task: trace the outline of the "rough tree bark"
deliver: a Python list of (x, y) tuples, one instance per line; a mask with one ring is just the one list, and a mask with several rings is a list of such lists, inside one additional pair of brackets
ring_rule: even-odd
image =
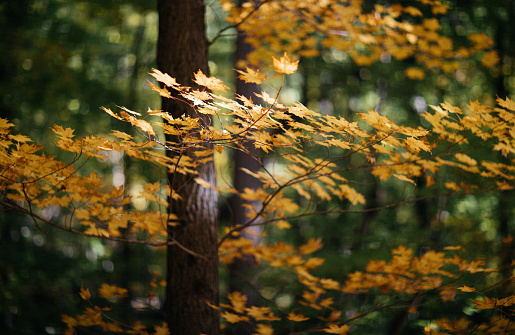
[[(207, 302), (218, 305), (218, 291), (217, 216), (217, 194), (212, 190), (201, 187), (193, 181), (193, 175), (169, 174), (169, 181), (174, 190), (183, 198), (179, 201), (170, 201), (170, 210), (178, 216), (180, 225), (169, 228), (169, 236), (190, 250), (203, 257), (196, 257), (174, 246), (169, 246), (167, 254), (167, 284), (165, 308), (170, 333), (184, 335), (219, 334), (219, 317), (217, 311), (208, 306)], [(179, 83), (193, 87), (197, 86), (192, 80), (194, 72), (200, 70), (207, 75), (207, 44), (204, 19), (205, 7), (201, 0), (158, 0), (159, 32), (157, 61), (158, 69), (176, 78)], [(175, 118), (184, 114), (197, 117), (189, 106), (174, 99), (163, 99), (161, 108)], [(215, 181), (215, 169), (212, 163), (198, 165), (198, 176), (214, 185)], [(170, 156), (176, 154), (169, 151)]]

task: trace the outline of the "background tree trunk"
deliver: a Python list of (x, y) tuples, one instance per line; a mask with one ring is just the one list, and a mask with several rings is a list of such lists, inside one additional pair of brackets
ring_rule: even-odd
[[(258, 152), (253, 142), (247, 142), (242, 145), (248, 153), (238, 150), (233, 150), (234, 171), (233, 182), (233, 186), (238, 192), (243, 193), (246, 187), (256, 191), (261, 186), (259, 180), (252, 176), (242, 170), (244, 168), (257, 173), (261, 168), (260, 161), (250, 155), (257, 156)], [(259, 305), (259, 295), (255, 287), (248, 285), (256, 271), (256, 264), (253, 257), (248, 256), (243, 259), (237, 258), (229, 267), (229, 272), (228, 283), (230, 292), (238, 291), (247, 296), (247, 303), (250, 307)], [(230, 201), (231, 213), (231, 225), (234, 226), (245, 224), (249, 219), (246, 215), (249, 210), (243, 205), (249, 202), (237, 196), (233, 196)], [(238, 62), (246, 60), (247, 56), (252, 50), (252, 46), (245, 42), (246, 34), (242, 31), (238, 29), (235, 54), (235, 69), (245, 70), (238, 65)], [(259, 85), (252, 83), (246, 83), (238, 78), (236, 78), (236, 95), (240, 95), (252, 100), (254, 103), (259, 104), (259, 99), (253, 94), (260, 91)], [(230, 327), (227, 331), (231, 335), (251, 334), (255, 327), (255, 323), (239, 323)], [(256, 226), (248, 228), (241, 232), (242, 236), (253, 241), (254, 244), (259, 244), (261, 239), (258, 234), (262, 232), (262, 226)], [(239, 0), (239, 6), (242, 6), (244, 0)], [(257, 207), (261, 204), (253, 203)]]
[[(183, 198), (179, 201), (171, 200), (169, 210), (178, 216), (180, 225), (169, 228), (169, 236), (187, 248), (205, 258), (196, 257), (175, 246), (169, 246), (167, 254), (167, 284), (165, 310), (170, 333), (183, 335), (219, 334), (219, 319), (218, 312), (207, 305), (207, 302), (218, 305), (218, 263), (217, 244), (218, 238), (217, 215), (217, 195), (215, 191), (201, 187), (193, 181), (193, 175), (169, 174), (169, 181), (172, 188)], [(204, 14), (205, 9), (202, 1), (160, 0), (158, 4), (159, 22), (159, 32), (157, 62), (159, 70), (168, 73), (183, 85), (195, 87), (192, 74), (200, 69), (207, 75), (207, 42), (205, 33)], [(184, 114), (198, 117), (188, 105), (173, 99), (163, 99), (161, 108), (175, 118)], [(197, 166), (198, 176), (214, 185), (216, 177), (213, 162)], [(170, 156), (176, 154), (169, 151)]]

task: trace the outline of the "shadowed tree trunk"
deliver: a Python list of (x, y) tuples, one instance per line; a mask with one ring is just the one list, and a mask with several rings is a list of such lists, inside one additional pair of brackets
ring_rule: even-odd
[[(192, 180), (197, 176), (170, 173), (168, 178), (171, 186), (183, 199), (170, 201), (170, 211), (178, 216), (179, 225), (168, 228), (169, 238), (174, 239), (186, 248), (200, 255), (196, 257), (173, 245), (168, 247), (167, 256), (167, 283), (165, 309), (168, 325), (171, 333), (184, 335), (219, 334), (219, 317), (217, 311), (206, 304), (218, 304), (217, 205), (217, 195), (215, 191), (201, 187)], [(207, 42), (205, 32), (204, 16), (205, 6), (201, 0), (160, 0), (158, 4), (159, 22), (159, 33), (157, 62), (159, 70), (168, 73), (183, 85), (195, 87), (192, 74), (200, 69), (207, 75)], [(162, 109), (177, 118), (184, 114), (194, 117), (198, 117), (188, 105), (173, 99), (162, 99)], [(214, 185), (215, 181), (214, 163), (198, 164), (198, 176)], [(181, 152), (185, 154), (195, 159), (191, 152)], [(178, 153), (167, 152), (172, 156)]]
[[(247, 257), (244, 259), (236, 259), (233, 264), (229, 267), (229, 291), (238, 291), (246, 295), (248, 305), (254, 306), (258, 304), (259, 296), (257, 291), (246, 282), (251, 277), (256, 265), (253, 257)], [(233, 186), (239, 192), (244, 192), (245, 187), (256, 191), (260, 186), (259, 181), (242, 170), (244, 168), (254, 172), (259, 171), (261, 167), (259, 162), (244, 152), (235, 149), (233, 158), (234, 162), (234, 169)], [(232, 196), (230, 203), (232, 217), (231, 224), (234, 226), (245, 223), (250, 219), (246, 216), (247, 210), (243, 205), (247, 202), (236, 196)], [(238, 65), (239, 61), (245, 60), (248, 54), (252, 51), (252, 47), (244, 41), (246, 35), (239, 29), (236, 43), (235, 60), (235, 68), (240, 69)], [(259, 86), (253, 83), (246, 83), (236, 77), (236, 94), (251, 99), (256, 103), (258, 102), (254, 93), (260, 91)], [(250, 323), (236, 325), (229, 330), (229, 333), (235, 335), (252, 333), (255, 326)], [(258, 225), (245, 230), (241, 233), (245, 238), (252, 239), (255, 244), (259, 243), (260, 238), (258, 235), (262, 229)], [(242, 145), (251, 155), (257, 155), (257, 151), (253, 143), (247, 142)], [(244, 2), (240, 0), (239, 6)], [(254, 204), (256, 207), (260, 204)]]

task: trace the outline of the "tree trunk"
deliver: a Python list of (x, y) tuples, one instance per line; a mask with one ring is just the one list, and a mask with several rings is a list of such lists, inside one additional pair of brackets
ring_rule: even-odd
[[(168, 176), (171, 187), (183, 198), (179, 201), (170, 199), (169, 210), (178, 216), (180, 225), (168, 228), (169, 238), (178, 241), (182, 246), (202, 256), (197, 257), (173, 245), (168, 247), (167, 256), (167, 283), (165, 309), (168, 325), (171, 333), (184, 335), (219, 334), (219, 317), (217, 311), (208, 306), (208, 302), (214, 305), (218, 305), (218, 263), (217, 244), (218, 238), (217, 215), (217, 195), (215, 191), (201, 187), (192, 180), (196, 176), (176, 173)], [(158, 0), (159, 30), (157, 65), (160, 70), (169, 74), (183, 85), (195, 87), (192, 74), (200, 69), (207, 75), (207, 44), (204, 20), (204, 3), (200, 0)], [(184, 114), (197, 117), (190, 106), (173, 99), (162, 99), (162, 109), (176, 118)], [(216, 181), (214, 163), (198, 164), (198, 176), (214, 185)], [(170, 156), (176, 154), (169, 151)]]
[[(260, 181), (242, 170), (244, 168), (256, 173), (262, 167), (257, 159), (258, 151), (252, 142), (245, 142), (242, 147), (248, 152), (237, 150), (233, 150), (234, 171), (233, 182), (233, 186), (238, 192), (243, 193), (245, 188), (249, 188), (256, 191), (260, 186)], [(243, 259), (237, 258), (229, 267), (229, 272), (228, 283), (230, 292), (238, 291), (247, 296), (247, 304), (250, 306), (257, 306), (259, 302), (259, 295), (255, 287), (249, 285), (247, 281), (251, 281), (256, 269), (256, 264), (253, 257), (248, 256)], [(230, 201), (231, 213), (232, 213), (231, 224), (233, 226), (245, 224), (249, 219), (247, 215), (248, 210), (244, 205), (249, 203), (238, 196), (233, 196)], [(235, 68), (242, 69), (238, 65), (239, 61), (246, 60), (247, 56), (252, 50), (252, 46), (245, 42), (246, 35), (243, 31), (238, 30), (235, 55)], [(259, 103), (258, 99), (253, 93), (260, 92), (259, 85), (252, 83), (246, 83), (238, 78), (236, 78), (236, 95), (240, 95)], [(249, 334), (253, 333), (255, 327), (255, 323), (238, 323), (227, 328), (227, 333), (232, 335)], [(260, 243), (260, 239), (259, 235), (262, 231), (261, 225), (248, 228), (241, 232), (242, 237), (252, 240), (254, 244)], [(254, 202), (253, 206), (258, 206), (261, 204)], [(239, 7), (244, 1), (239, 0)]]

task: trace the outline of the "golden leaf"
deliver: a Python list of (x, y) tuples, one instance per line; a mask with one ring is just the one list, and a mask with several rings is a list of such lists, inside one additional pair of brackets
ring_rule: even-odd
[(291, 223), (290, 225), (287, 221), (283, 220), (279, 220), (276, 224), (279, 229), (287, 229), (291, 228)]
[(298, 322), (309, 320), (309, 318), (301, 314), (295, 314), (294, 312), (290, 312), (288, 316), (289, 321)]
[(270, 325), (258, 324), (256, 330), (257, 334), (264, 335), (273, 335), (273, 329)]
[(175, 87), (180, 85), (176, 82), (176, 79), (172, 77), (167, 74), (160, 71), (156, 69), (152, 69), (153, 72), (149, 74), (152, 76), (158, 81), (164, 84), (169, 87)]
[(461, 286), (463, 287), (458, 287), (458, 291), (459, 290), (463, 292), (476, 292), (476, 289), (472, 287), (466, 286)]
[(85, 300), (89, 300), (91, 297), (91, 293), (90, 295), (89, 289), (85, 289), (82, 287), (81, 287), (80, 291), (79, 295), (80, 293), (81, 298)]
[(299, 249), (301, 253), (305, 255), (308, 254), (314, 253), (316, 251), (320, 250), (323, 246), (323, 245), (320, 238), (316, 239), (315, 238), (311, 238), (306, 244), (302, 245)]
[(423, 69), (411, 67), (405, 70), (405, 72), (406, 76), (410, 79), (415, 80), (420, 80), (424, 79), (425, 75), (425, 73)]
[(154, 331), (153, 335), (170, 335), (170, 333), (168, 327), (166, 323), (162, 323), (162, 326), (156, 325), (154, 327), (155, 333)]
[(350, 328), (350, 327), (346, 325), (340, 326), (335, 325), (333, 324), (334, 325), (329, 325), (329, 328), (322, 329), (325, 331), (323, 332), (334, 334), (347, 334), (347, 333)]
[(128, 290), (126, 289), (104, 283), (103, 283), (99, 289), (99, 295), (103, 298), (107, 299), (114, 298), (123, 298), (127, 296), (128, 292)]
[(278, 61), (274, 56), (273, 60), (273, 64), (277, 73), (286, 74), (292, 74), (296, 72), (298, 68), (298, 62), (300, 61), (291, 62), (289, 58), (285, 52), (284, 54)]
[(195, 78), (194, 82), (195, 82), (200, 85), (204, 86), (211, 90), (216, 90), (225, 92), (228, 88), (228, 87), (223, 84), (221, 80), (214, 77), (208, 77), (200, 70), (198, 70), (198, 72), (194, 74)]
[(241, 75), (237, 77), (242, 80), (246, 83), (254, 83), (259, 85), (260, 84), (265, 80), (267, 79), (267, 76), (262, 74), (257, 70), (255, 71), (247, 67), (246, 72), (239, 70), (235, 70)]

